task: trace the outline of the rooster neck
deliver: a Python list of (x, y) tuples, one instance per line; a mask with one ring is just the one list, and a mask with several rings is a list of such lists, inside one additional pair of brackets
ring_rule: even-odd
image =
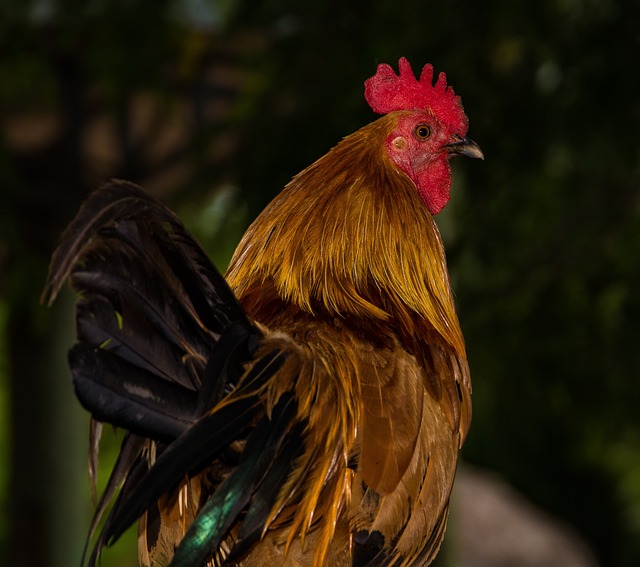
[(271, 303), (279, 310), (295, 308), (307, 314), (329, 318), (377, 321), (381, 324), (422, 334), (426, 330), (433, 337), (433, 331), (460, 353), (464, 352), (463, 341), (453, 303), (440, 234), (412, 182), (392, 163), (383, 149), (384, 131), (377, 132), (374, 123), (348, 137), (322, 158), (295, 177), (253, 223), (238, 246), (227, 274), (228, 281), (251, 316), (270, 326), (273, 314), (261, 314), (258, 307)]

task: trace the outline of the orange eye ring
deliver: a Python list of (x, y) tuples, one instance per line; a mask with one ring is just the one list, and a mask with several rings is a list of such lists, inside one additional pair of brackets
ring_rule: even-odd
[(419, 124), (415, 129), (415, 136), (420, 140), (424, 140), (428, 139), (431, 133), (431, 131), (428, 125), (424, 124)]

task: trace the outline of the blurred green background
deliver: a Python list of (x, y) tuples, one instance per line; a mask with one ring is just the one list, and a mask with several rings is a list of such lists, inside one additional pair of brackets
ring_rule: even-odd
[[(640, 5), (639, 1), (587, 0), (406, 2), (323, 0), (159, 0), (3, 0), (0, 6), (0, 552), (7, 565), (56, 567), (78, 565), (91, 511), (86, 469), (87, 417), (74, 400), (64, 354), (74, 338), (70, 294), (48, 311), (38, 301), (49, 258), (60, 233), (87, 192), (113, 176), (140, 183), (176, 209), (223, 269), (246, 225), (295, 173), (319, 157), (341, 138), (375, 118), (363, 100), (363, 83), (379, 64), (407, 56), (416, 70), (431, 61), (462, 96), (471, 125), (469, 135), (484, 148), (485, 163), (455, 161), (453, 202), (438, 219), (445, 241), (474, 381), (474, 423), (463, 455), (466, 462), (495, 471), (540, 507), (575, 528), (606, 567), (640, 565)], [(103, 558), (104, 567), (135, 565), (135, 533)]]

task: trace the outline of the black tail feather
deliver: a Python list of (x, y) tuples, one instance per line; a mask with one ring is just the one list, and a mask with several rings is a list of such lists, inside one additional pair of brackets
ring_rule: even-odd
[(233, 546), (225, 561), (225, 565), (232, 565), (239, 560), (248, 552), (252, 545), (260, 539), (281, 489), (295, 466), (296, 459), (302, 454), (304, 423), (297, 422), (292, 427), (273, 461), (260, 486), (252, 498)]
[(273, 354), (264, 357), (253, 368), (241, 386), (243, 392), (228, 403), (221, 406), (214, 412), (201, 418), (163, 451), (149, 471), (140, 487), (123, 503), (112, 517), (110, 529), (104, 528), (107, 544), (114, 543), (134, 521), (165, 492), (175, 486), (187, 475), (196, 473), (205, 465), (212, 462), (218, 454), (233, 441), (244, 437), (249, 427), (255, 427), (257, 417), (264, 412), (256, 393), (260, 386), (281, 364), (281, 355)]
[[(159, 274), (173, 272), (176, 277), (174, 284), (179, 284), (185, 297), (193, 296), (193, 304), (197, 306), (196, 311), (210, 330), (223, 329), (233, 321), (248, 322), (244, 313), (222, 276), (211, 263), (206, 254), (171, 211), (134, 184), (122, 181), (112, 181), (96, 191), (87, 199), (63, 236), (62, 242), (53, 256), (48, 277), (42, 296), (43, 301), (52, 303), (64, 283), (85, 256), (92, 246), (109, 236), (109, 231), (115, 231), (123, 242), (127, 242), (139, 262), (147, 266), (156, 265), (155, 271)], [(110, 251), (106, 258), (105, 264), (122, 259), (112, 255)], [(170, 270), (164, 270), (168, 263)]]
[(133, 522), (137, 520), (152, 503), (160, 498), (164, 492), (174, 487), (188, 474), (198, 471), (207, 463), (213, 461), (214, 457), (229, 443), (242, 436), (258, 409), (255, 399), (245, 398), (222, 408), (214, 414), (203, 418), (172, 443), (158, 458), (146, 476), (140, 488), (125, 501), (113, 518), (112, 525), (106, 534), (108, 544), (115, 542)]
[[(184, 366), (184, 351), (175, 347), (163, 336), (159, 334), (149, 322), (141, 317), (136, 317), (125, 308), (124, 315), (115, 310), (112, 303), (100, 296), (88, 296), (79, 301), (76, 308), (76, 322), (78, 342), (92, 348), (109, 352), (126, 362), (165, 381), (174, 383), (195, 391), (194, 378)], [(125, 330), (124, 325), (124, 317), (127, 317)]]
[[(114, 514), (118, 512), (122, 507), (128, 496), (131, 492), (135, 491), (143, 480), (149, 466), (143, 450), (136, 456), (132, 449), (131, 455), (127, 455), (128, 459), (123, 464), (121, 472), (125, 474), (125, 479), (119, 491), (116, 496), (112, 507), (107, 516), (101, 531), (95, 544), (88, 562), (88, 567), (95, 567), (99, 560), (102, 549), (107, 545), (108, 534), (109, 530), (113, 523)], [(92, 527), (98, 523), (95, 519), (92, 522)], [(92, 533), (90, 532), (87, 541), (89, 542)], [(129, 465), (128, 469), (124, 469), (126, 464)], [(107, 506), (106, 500), (104, 506), (105, 510)], [(100, 509), (99, 507), (96, 514)]]
[(72, 373), (76, 395), (84, 407), (90, 411), (95, 419), (112, 423), (144, 437), (170, 442), (195, 422), (196, 393), (179, 385), (156, 378), (153, 374), (130, 364), (108, 351), (99, 349), (95, 350), (79, 342), (69, 351), (69, 363)]
[(258, 348), (262, 335), (257, 332), (248, 332), (246, 327), (236, 324), (231, 324), (221, 336), (214, 349), (204, 371), (202, 384), (198, 392), (198, 403), (196, 414), (201, 415), (217, 404), (225, 394), (230, 393), (229, 386), (238, 384), (242, 374), (244, 373), (243, 364), (254, 357)]
[(132, 478), (130, 474), (135, 467), (136, 463), (140, 462), (140, 458), (147, 441), (143, 438), (133, 434), (127, 434), (124, 438), (121, 447), (121, 449), (106, 486), (97, 504), (96, 509), (89, 530), (83, 554), (82, 564), (84, 564), (84, 559), (89, 544), (105, 512), (120, 488), (124, 485), (126, 481)]
[(202, 564), (218, 547), (258, 489), (274, 463), (280, 462), (275, 459), (291, 428), (292, 421), (296, 414), (296, 405), (291, 395), (284, 395), (272, 411), (271, 418), (263, 417), (248, 437), (241, 461), (229, 476), (218, 488), (202, 508), (177, 549), (170, 567), (189, 567)]
[[(96, 511), (88, 536), (91, 541), (109, 505), (113, 503), (87, 563), (95, 565), (103, 547), (113, 544), (134, 521), (156, 505), (159, 498), (219, 458), (229, 474), (194, 520), (193, 534), (213, 518), (218, 518), (206, 544), (199, 545), (189, 535), (177, 553), (176, 566), (186, 565), (184, 557), (207, 556), (226, 536), (231, 525), (245, 517), (232, 557), (240, 557), (260, 536), (278, 494), (302, 448), (304, 424), (293, 424), (295, 403), (285, 393), (268, 415), (259, 394), (264, 385), (281, 367), (285, 356), (277, 352), (257, 354), (264, 335), (249, 321), (224, 279), (172, 212), (132, 183), (112, 182), (91, 195), (67, 230), (53, 259), (42, 299), (52, 301), (67, 278), (82, 296), (76, 311), (78, 343), (68, 353), (76, 395), (96, 420), (127, 429), (121, 452)], [(95, 469), (100, 431), (93, 429), (90, 461)], [(226, 490), (231, 491), (231, 508), (221, 504)]]
[[(77, 308), (77, 331), (79, 344), (70, 354), (76, 388), (83, 404), (99, 419), (155, 439), (171, 440), (225, 394), (232, 390), (262, 335), (252, 326), (223, 278), (173, 213), (138, 187), (127, 182), (111, 182), (91, 195), (65, 233), (62, 243), (54, 255), (43, 297), (52, 301), (67, 277), (83, 297)], [(196, 405), (187, 390), (194, 391)], [(216, 346), (222, 336), (224, 345)]]

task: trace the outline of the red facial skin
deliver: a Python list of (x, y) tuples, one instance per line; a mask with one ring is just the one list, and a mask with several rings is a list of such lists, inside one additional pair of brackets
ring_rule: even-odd
[(386, 141), (386, 147), (391, 160), (414, 182), (421, 198), (433, 216), (442, 210), (449, 200), (451, 183), (451, 170), (449, 162), (450, 154), (446, 146), (465, 136), (466, 128), (461, 131), (455, 131), (449, 126), (440, 122), (428, 111), (405, 111), (400, 113), (396, 127)]

